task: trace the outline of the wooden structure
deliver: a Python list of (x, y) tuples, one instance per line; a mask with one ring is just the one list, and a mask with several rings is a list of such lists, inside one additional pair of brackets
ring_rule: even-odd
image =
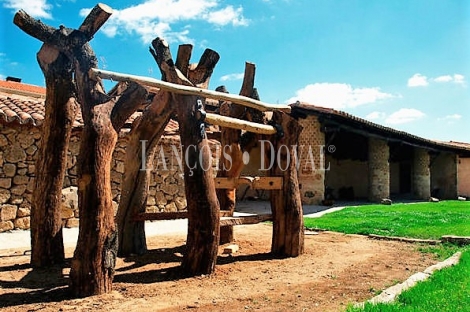
[[(18, 11), (13, 22), (24, 31), (44, 43), (38, 57), (46, 79), (47, 95), (45, 124), (49, 126), (45, 133), (38, 170), (43, 179), (38, 179), (34, 196), (35, 210), (32, 214), (32, 265), (47, 266), (63, 260), (63, 245), (54, 246), (62, 236), (57, 221), (59, 204), (47, 194), (56, 194), (63, 178), (67, 146), (70, 135), (70, 121), (75, 114), (78, 102), (84, 121), (84, 127), (78, 163), (80, 224), (77, 246), (71, 263), (70, 282), (72, 292), (79, 297), (110, 292), (117, 254), (140, 253), (146, 250), (143, 220), (151, 218), (188, 218), (187, 250), (182, 260), (182, 269), (189, 274), (211, 274), (215, 267), (219, 243), (233, 240), (232, 225), (252, 224), (268, 220), (273, 220), (272, 254), (281, 257), (297, 256), (303, 252), (303, 227), (302, 208), (296, 172), (296, 147), (301, 128), (295, 119), (289, 115), (290, 106), (261, 103), (254, 87), (254, 64), (247, 63), (242, 87), (239, 95), (207, 90), (212, 72), (220, 56), (208, 48), (197, 63), (190, 64), (192, 45), (180, 45), (175, 62), (166, 43), (161, 37), (153, 40), (150, 51), (162, 74), (162, 80), (105, 71), (97, 69), (97, 59), (88, 42), (113, 12), (110, 7), (99, 3), (85, 19), (79, 29), (53, 28), (33, 19), (25, 11)], [(177, 115), (182, 146), (189, 147), (184, 168), (185, 193), (188, 205), (186, 213), (143, 215), (148, 189), (148, 174), (140, 169), (143, 161), (151, 162), (156, 145), (172, 115)], [(117, 218), (117, 229), (113, 215), (110, 182), (110, 162), (118, 133), (128, 118), (142, 106), (146, 107), (141, 117), (134, 122), (127, 151), (121, 201)], [(235, 189), (240, 183), (271, 190), (272, 215), (233, 217), (235, 202)], [(258, 138), (269, 139), (274, 150), (268, 151), (266, 158), (277, 165), (270, 168), (270, 177), (239, 177), (243, 166), (242, 152), (249, 151)], [(222, 126), (221, 142), (232, 147), (230, 154), (235, 164), (230, 169), (222, 170), (219, 177), (214, 178), (205, 128), (205, 122)], [(205, 113), (202, 99), (206, 97), (219, 100), (221, 104), (221, 115)], [(121, 82), (112, 90), (106, 94), (101, 83), (102, 78), (112, 79)], [(144, 155), (138, 152), (141, 139), (149, 140), (149, 151)], [(270, 124), (264, 124), (263, 115), (264, 111), (274, 111)], [(57, 153), (50, 154), (45, 151), (59, 140)], [(53, 175), (45, 169), (55, 163)], [(44, 250), (46, 257), (39, 257)]]
[[(279, 105), (279, 110), (274, 109), (275, 105), (267, 104), (241, 96), (234, 95), (213, 91), (167, 83), (156, 79), (113, 72), (93, 69), (91, 74), (99, 77), (128, 82), (137, 82), (144, 86), (153, 87), (161, 87), (166, 90), (175, 93), (204, 95), (212, 98), (228, 100), (236, 104), (264, 111), (270, 110), (274, 111), (272, 123), (276, 126), (252, 122), (230, 117), (206, 113), (206, 120), (213, 124), (232, 129), (245, 130), (259, 134), (269, 135), (275, 149), (270, 155), (274, 155), (275, 159), (269, 159), (278, 165), (272, 167), (270, 173), (274, 176), (268, 177), (215, 177), (215, 189), (236, 189), (239, 184), (248, 184), (255, 189), (264, 189), (272, 191), (271, 200), (271, 205), (273, 213), (274, 226), (272, 252), (279, 256), (297, 256), (303, 252), (303, 216), (296, 170), (296, 150), (297, 142), (301, 129), (296, 120), (283, 111), (289, 111), (289, 106)], [(190, 217), (189, 213), (164, 214), (157, 218), (158, 213), (148, 214), (141, 213), (135, 220), (168, 219)], [(237, 218), (229, 216), (233, 222), (220, 222), (220, 226), (226, 226), (240, 224), (253, 224), (267, 220), (260, 217), (256, 223), (256, 218)], [(232, 151), (232, 156), (236, 157)], [(191, 211), (190, 206), (187, 211)]]

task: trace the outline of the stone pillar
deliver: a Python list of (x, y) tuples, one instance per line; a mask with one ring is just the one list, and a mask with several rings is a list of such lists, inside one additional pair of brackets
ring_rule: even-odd
[(389, 157), (389, 147), (386, 141), (374, 138), (369, 138), (368, 145), (369, 180), (369, 201), (378, 202), (385, 198), (389, 198), (390, 194), (390, 180)]
[(305, 119), (300, 119), (299, 122), (303, 129), (299, 137), (299, 144), (298, 155), (300, 160), (298, 174), (301, 199), (303, 204), (320, 204), (324, 198), (325, 186), (325, 170), (328, 170), (328, 164), (325, 159), (325, 154), (323, 153), (325, 144), (325, 136), (323, 132), (321, 132), (321, 125), (316, 116), (309, 116)]
[(413, 156), (412, 171), (412, 189), (414, 196), (418, 199), (422, 199), (426, 200), (430, 198), (431, 184), (430, 163), (430, 159), (428, 151), (424, 149), (420, 148), (414, 148)]

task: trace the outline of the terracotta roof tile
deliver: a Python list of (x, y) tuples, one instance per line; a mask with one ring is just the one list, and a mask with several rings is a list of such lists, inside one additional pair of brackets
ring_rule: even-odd
[(16, 122), (22, 125), (29, 125), (37, 126), (41, 125), (44, 119), (44, 100), (36, 98), (10, 94), (0, 93), (0, 120), (9, 123)]
[[(23, 125), (41, 126), (44, 119), (44, 105), (45, 99), (8, 93), (0, 92), (0, 122), (11, 123), (16, 123)], [(179, 135), (179, 129), (178, 122), (174, 120), (170, 120), (165, 129), (164, 136)], [(83, 127), (83, 121), (80, 110), (79, 111), (73, 126), (77, 128)], [(128, 119), (128, 124), (130, 124), (142, 113), (136, 112)]]
[(9, 93), (13, 93), (13, 92), (17, 94), (38, 97), (45, 97), (46, 93), (46, 88), (38, 86), (23, 83), (11, 81), (0, 80), (0, 91), (1, 91)]

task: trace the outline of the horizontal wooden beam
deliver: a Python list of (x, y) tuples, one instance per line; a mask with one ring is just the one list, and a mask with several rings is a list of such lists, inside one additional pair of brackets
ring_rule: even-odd
[(215, 185), (216, 189), (232, 189), (236, 188), (240, 185), (249, 185), (253, 189), (260, 189), (269, 190), (278, 189), (282, 189), (282, 185), (283, 181), (282, 177), (251, 177), (243, 176), (238, 178), (218, 177), (215, 178)]
[(256, 224), (267, 221), (271, 221), (273, 218), (272, 219), (272, 214), (264, 214), (262, 215), (243, 216), (241, 217), (221, 217), (220, 222), (220, 226), (226, 226), (241, 225), (252, 224)]
[(91, 77), (98, 77), (118, 81), (135, 82), (145, 86), (158, 88), (170, 92), (189, 95), (198, 95), (203, 97), (225, 101), (230, 101), (237, 104), (256, 109), (260, 111), (271, 111), (278, 110), (286, 112), (291, 112), (291, 106), (283, 104), (269, 104), (248, 97), (204, 89), (195, 87), (176, 84), (171, 83), (148, 77), (127, 74), (114, 72), (93, 68), (92, 68), (89, 73)]
[(248, 121), (235, 118), (212, 113), (206, 113), (205, 121), (210, 124), (213, 124), (228, 128), (243, 130), (254, 133), (261, 134), (271, 135), (277, 133), (276, 128), (272, 126)]
[[(133, 221), (146, 221), (169, 220), (184, 219), (188, 218), (188, 212), (186, 211), (179, 211), (177, 212), (166, 212), (144, 213), (140, 213), (136, 215), (133, 219)], [(230, 211), (220, 211), (220, 216), (222, 217), (231, 216)]]

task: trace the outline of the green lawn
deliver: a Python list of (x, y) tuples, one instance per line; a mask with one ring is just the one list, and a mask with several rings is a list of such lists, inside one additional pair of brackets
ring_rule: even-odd
[[(444, 201), (437, 203), (394, 204), (390, 206), (380, 205), (370, 205), (346, 208), (340, 211), (327, 214), (320, 218), (304, 218), (305, 226), (310, 229), (324, 229), (353, 234), (372, 234), (416, 238), (438, 239), (444, 235), (470, 236), (470, 203), (458, 201)], [(412, 311), (417, 312), (437, 311), (441, 312), (470, 311), (470, 246), (460, 247), (449, 244), (442, 244), (434, 246), (421, 245), (418, 249), (423, 252), (434, 253), (438, 259), (446, 258), (458, 250), (464, 252), (458, 265), (434, 273), (429, 279), (402, 293), (394, 304), (366, 304), (363, 309), (348, 307), (347, 312), (365, 311), (372, 312)]]
[(449, 235), (470, 236), (470, 202), (460, 201), (444, 201), (436, 203), (417, 203), (385, 205), (369, 205), (346, 208), (342, 210), (325, 215), (320, 218), (304, 218), (305, 226), (310, 229), (323, 229), (351, 234), (375, 234), (379, 235), (434, 239), (438, 239), (443, 235)]
[(361, 311), (370, 312), (393, 312), (397, 311), (404, 312), (423, 312), (434, 311), (445, 312), (470, 311), (470, 248), (466, 247), (464, 250), (459, 263), (455, 266), (435, 272), (428, 280), (419, 283), (415, 286), (399, 295), (395, 303), (391, 304), (380, 304), (374, 305), (370, 304), (366, 304), (364, 308), (356, 308), (350, 307), (345, 311), (350, 312), (357, 312)]

